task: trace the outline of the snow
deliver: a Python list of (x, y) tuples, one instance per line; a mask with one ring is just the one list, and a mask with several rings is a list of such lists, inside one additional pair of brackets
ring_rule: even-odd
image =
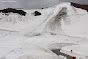
[[(72, 56), (79, 57), (81, 56), (82, 57), (88, 58), (88, 52), (87, 54), (88, 50), (88, 44), (81, 44), (79, 45), (75, 45), (63, 47), (61, 50), (61, 52), (65, 52), (67, 54)], [(71, 51), (72, 49), (72, 53)]]
[(62, 50), (65, 50), (70, 52), (70, 50), (74, 51), (71, 53), (76, 53), (81, 55), (88, 56), (86, 52), (88, 51), (88, 45), (86, 44), (82, 44), (84, 45), (75, 45), (64, 47), (63, 46)]
[[(88, 50), (88, 35), (87, 37), (88, 31), (87, 25), (88, 19), (87, 21), (88, 15), (87, 11), (77, 8), (74, 7), (69, 4), (71, 3), (69, 3), (65, 2), (67, 3), (62, 3), (46, 9), (38, 10), (40, 9), (32, 10), (23, 10), (27, 12), (27, 14), (26, 16), (22, 16), (18, 14), (16, 14), (10, 13), (9, 15), (5, 15), (2, 13), (0, 13), (0, 59), (50, 59), (59, 59), (63, 58), (66, 59), (66, 58), (62, 56), (58, 56), (50, 50), (57, 49), (62, 49), (61, 51), (64, 53), (69, 55), (70, 54), (73, 56), (73, 55), (77, 56), (76, 55), (81, 57), (82, 56), (87, 56), (88, 54), (86, 53)], [(34, 11), (37, 11), (41, 12), (42, 15), (38, 16), (35, 16), (33, 15)], [(73, 49), (75, 53), (71, 54), (73, 53), (69, 53), (71, 49)]]
[(9, 53), (6, 57), (6, 59), (50, 59), (48, 58), (53, 59), (58, 59), (58, 56), (56, 55), (51, 51), (50, 50), (43, 47), (43, 48), (39, 46), (35, 45), (29, 45), (25, 47), (21, 47), (17, 49), (16, 49)]

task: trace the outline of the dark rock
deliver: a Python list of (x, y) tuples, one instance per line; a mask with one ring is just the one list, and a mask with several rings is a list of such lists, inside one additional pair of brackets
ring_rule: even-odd
[(41, 13), (37, 11), (34, 12), (35, 16), (37, 16), (41, 15)]
[(68, 59), (72, 59), (72, 56), (70, 56), (66, 54), (60, 52), (60, 49), (55, 49), (57, 50), (53, 50), (51, 51), (55, 53), (59, 56), (60, 55), (68, 57), (66, 58)]
[(86, 10), (87, 10), (88, 13), (88, 5), (84, 5), (75, 3), (71, 3), (72, 6), (79, 8)]
[(5, 8), (7, 9), (0, 10), (0, 12), (5, 13), (9, 13), (14, 12), (12, 13), (17, 13), (24, 16), (26, 15), (26, 12), (22, 10), (18, 10), (11, 8)]
[(42, 9), (44, 9), (43, 7)]

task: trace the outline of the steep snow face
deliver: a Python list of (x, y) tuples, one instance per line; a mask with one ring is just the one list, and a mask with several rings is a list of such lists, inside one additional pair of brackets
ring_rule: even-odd
[[(56, 34), (57, 33), (57, 34), (62, 34), (63, 33), (61, 28), (61, 19), (64, 19), (69, 14), (70, 15), (71, 12), (71, 15), (75, 13), (75, 11), (73, 13), (72, 12), (74, 10), (74, 8), (72, 8), (72, 6), (70, 6), (70, 3), (67, 3), (65, 4), (65, 3), (59, 4), (59, 5), (57, 5), (52, 8), (52, 10), (48, 16), (45, 20), (42, 20), (43, 22), (41, 22), (41, 24), (37, 28), (36, 27), (34, 31), (32, 31), (32, 34), (33, 34), (33, 32), (38, 34), (38, 33), (41, 34), (41, 33), (53, 33)], [(70, 11), (70, 12), (67, 12)], [(49, 10), (49, 9), (48, 10)], [(73, 9), (73, 10), (72, 9)], [(72, 11), (71, 10), (72, 10)]]
[(75, 9), (69, 4), (71, 3), (61, 3), (63, 4), (56, 5), (55, 9), (54, 9), (53, 13), (50, 17), (49, 20), (48, 18), (45, 26), (46, 31), (49, 32), (60, 34), (64, 33), (63, 32), (62, 28), (60, 27), (62, 27), (61, 20), (67, 21), (65, 19), (67, 16), (76, 14)]
[[(52, 33), (57, 33), (57, 34), (61, 34), (62, 33), (63, 35), (69, 35), (69, 36), (78, 36), (78, 37), (84, 37), (84, 38), (87, 38), (87, 34), (88, 34), (88, 28), (87, 27), (88, 24), (87, 23), (88, 21), (87, 18), (88, 18), (88, 14), (86, 10), (83, 10), (78, 8), (76, 8), (72, 6), (72, 7), (70, 3), (61, 3), (62, 4), (56, 5), (56, 8), (54, 9), (53, 14), (50, 16), (50, 18), (49, 17), (46, 23), (48, 24), (44, 27), (51, 26), (52, 28), (48, 27), (48, 29), (50, 29), (48, 32), (53, 28), (55, 31), (53, 31)], [(64, 10), (64, 12), (61, 12), (64, 13), (65, 16), (61, 15), (61, 13), (60, 12), (63, 11), (64, 6), (66, 8), (66, 10)], [(58, 21), (55, 22), (55, 20), (58, 20)], [(55, 30), (57, 29), (58, 31)], [(55, 27), (57, 27), (56, 29)], [(58, 30), (57, 28), (59, 28)], [(56, 25), (53, 25), (56, 24)], [(79, 12), (79, 11), (81, 11)], [(60, 17), (62, 17), (60, 18)], [(54, 20), (52, 21), (52, 20)], [(53, 24), (53, 23), (55, 23)], [(54, 26), (56, 26), (54, 27)], [(67, 13), (67, 14), (66, 13)], [(59, 15), (58, 15), (59, 14)], [(58, 16), (57, 15), (58, 15)], [(61, 16), (60, 15), (61, 15)], [(58, 17), (58, 18), (57, 18)], [(60, 21), (59, 20), (60, 20)], [(52, 24), (52, 25), (51, 24)], [(61, 30), (60, 29), (61, 29)], [(60, 30), (60, 31), (59, 30)], [(56, 31), (56, 32), (55, 32)], [(61, 32), (60, 32), (61, 31)]]
[(47, 33), (60, 34), (74, 36), (83, 37), (87, 37), (88, 32), (87, 29), (88, 31), (87, 24), (87, 18), (88, 14), (87, 11), (77, 8), (76, 8), (70, 5), (72, 4), (69, 3), (63, 3), (59, 4), (50, 8), (39, 10), (37, 10), (38, 11), (43, 15), (37, 16), (35, 16), (33, 15), (34, 11), (36, 11), (36, 10), (24, 10), (28, 13), (27, 14), (26, 16), (21, 16), (17, 14), (14, 14), (12, 13), (8, 15), (3, 15), (1, 12), (0, 15), (0, 20), (1, 18), (0, 23), (0, 29), (4, 29), (5, 31), (5, 29), (13, 31), (17, 31), (22, 33), (26, 35), (38, 35), (43, 33)]
[[(87, 32), (88, 28), (87, 27), (88, 23), (87, 25), (88, 19), (87, 21), (88, 15), (87, 11), (82, 9), (76, 8), (70, 5), (72, 4), (69, 3), (62, 3), (58, 5), (57, 4), (53, 14), (51, 18), (52, 19), (56, 18), (56, 15), (60, 12), (58, 10), (63, 8), (64, 7), (68, 9), (66, 11), (64, 11), (68, 14), (64, 16), (66, 17), (61, 17), (61, 21), (59, 22), (61, 23), (59, 26), (57, 25), (58, 28), (60, 26), (62, 30), (62, 31), (64, 34), (63, 35), (75, 36), (82, 37), (86, 37), (87, 39), (88, 30)], [(58, 17), (60, 17), (59, 15)], [(57, 17), (57, 19), (58, 19), (58, 18)], [(59, 32), (58, 31), (58, 33), (59, 33)]]
[[(70, 14), (67, 15), (67, 17), (65, 19), (61, 20), (62, 26), (61, 27), (62, 27), (62, 29), (66, 35), (70, 35), (70, 36), (85, 37), (85, 38), (88, 38), (87, 35), (88, 34), (88, 29), (87, 26), (88, 24), (87, 23), (88, 22), (87, 18), (88, 18), (88, 14), (86, 10), (82, 10), (83, 9), (75, 8), (75, 7), (72, 7), (73, 9), (72, 10), (74, 10), (75, 11), (75, 14), (71, 14), (72, 11), (70, 12), (70, 10), (69, 10)], [(71, 9), (71, 8), (70, 8)], [(68, 13), (68, 12), (67, 13)]]
[[(59, 34), (73, 36), (83, 37), (87, 37), (87, 35), (88, 31), (86, 30), (88, 30), (87, 25), (88, 20), (87, 19), (88, 14), (86, 10), (81, 10), (83, 9), (76, 8), (70, 5), (70, 3), (62, 3), (53, 7), (56, 9), (53, 9), (47, 19), (43, 22), (41, 22), (41, 24), (39, 26), (34, 29), (36, 30), (31, 31), (34, 36), (34, 33), (40, 34), (43, 33), (48, 33)], [(62, 15), (60, 14), (65, 13)]]

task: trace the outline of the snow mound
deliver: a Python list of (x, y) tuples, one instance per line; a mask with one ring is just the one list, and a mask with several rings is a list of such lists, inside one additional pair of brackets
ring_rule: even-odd
[(50, 59), (48, 58), (53, 59), (58, 59), (58, 56), (54, 54), (54, 53), (49, 50), (45, 48), (39, 47), (41, 46), (34, 45), (30, 45), (28, 46), (22, 47), (14, 50), (7, 55), (6, 58), (7, 59)]
[[(86, 37), (87, 33), (88, 33), (87, 29), (88, 30), (87, 26), (87, 22), (88, 20), (84, 18), (87, 18), (88, 16), (88, 15), (87, 11), (77, 8), (73, 7), (70, 3), (62, 3), (57, 5), (51, 8), (53, 8), (53, 9), (48, 16), (49, 17), (44, 20), (36, 27), (31, 31), (30, 31), (26, 34), (31, 35), (36, 35), (36, 36), (41, 34), (44, 33), (50, 33), (55, 35), (56, 34), (67, 35), (71, 36)], [(84, 34), (85, 32), (86, 34)], [(80, 30), (81, 29), (83, 30)]]
[[(71, 10), (74, 9), (69, 5), (71, 4), (68, 3), (64, 4), (64, 7), (63, 4), (62, 4), (55, 6), (54, 7), (54, 8), (48, 16), (48, 18), (46, 18), (42, 23), (41, 22), (39, 26), (32, 31), (31, 30), (32, 33), (30, 34), (33, 34), (33, 35), (37, 33), (37, 34), (46, 33), (44, 32), (56, 33), (60, 33), (58, 34), (62, 33), (61, 28), (61, 19), (65, 18), (67, 15), (68, 13), (70, 16), (70, 13), (72, 14)], [(75, 12), (76, 11), (72, 12), (75, 13)], [(68, 12), (69, 10), (70, 12)], [(33, 32), (34, 32), (35, 33), (33, 33)]]

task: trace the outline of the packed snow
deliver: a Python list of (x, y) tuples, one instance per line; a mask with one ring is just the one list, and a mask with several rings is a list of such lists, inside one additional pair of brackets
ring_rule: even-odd
[[(88, 48), (88, 35), (87, 37), (88, 31), (87, 25), (88, 19), (87, 21), (88, 15), (87, 11), (82, 9), (76, 8), (70, 5), (70, 3), (66, 3), (61, 3), (59, 4), (46, 9), (27, 10), (23, 10), (27, 12), (27, 14), (26, 16), (22, 16), (18, 14), (11, 13), (7, 15), (0, 13), (0, 59), (50, 59), (59, 59), (63, 58), (66, 59), (66, 57), (59, 55), (59, 56), (52, 52), (51, 50), (54, 49), (63, 49), (60, 51), (68, 55), (71, 54), (71, 56), (80, 56), (80, 58), (78, 57), (80, 59), (81, 59), (81, 55), (82, 56), (88, 56), (88, 53), (85, 53), (88, 51), (87, 46)], [(34, 11), (38, 11), (43, 15), (38, 16), (34, 16)], [(76, 53), (70, 53), (69, 53), (71, 49)], [(84, 57), (83, 59), (85, 59)]]

